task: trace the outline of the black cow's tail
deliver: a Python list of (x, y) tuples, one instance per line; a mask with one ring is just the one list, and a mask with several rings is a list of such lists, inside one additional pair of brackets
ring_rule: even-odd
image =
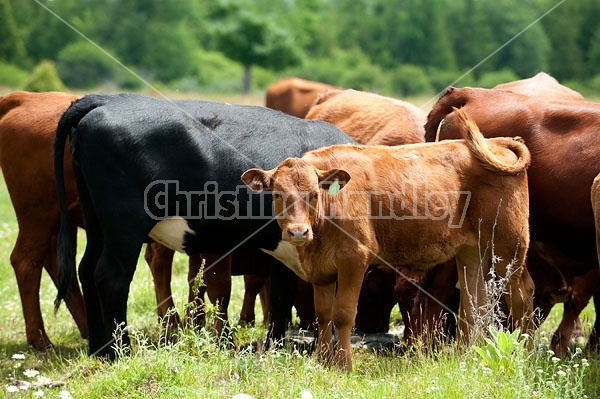
[(58, 293), (54, 303), (55, 314), (61, 302), (69, 294), (68, 289), (75, 277), (76, 229), (71, 228), (68, 215), (68, 205), (66, 201), (66, 191), (64, 177), (64, 158), (66, 142), (73, 130), (87, 113), (104, 103), (105, 96), (99, 95), (88, 95), (72, 103), (62, 116), (57, 127), (54, 144), (54, 169), (60, 213), (60, 225), (57, 242), (58, 279), (57, 283)]

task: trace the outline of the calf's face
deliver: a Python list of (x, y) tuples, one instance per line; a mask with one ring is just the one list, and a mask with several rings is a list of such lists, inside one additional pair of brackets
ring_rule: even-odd
[(305, 246), (313, 240), (313, 229), (320, 221), (323, 196), (328, 196), (330, 191), (336, 191), (344, 187), (350, 179), (349, 173), (339, 169), (320, 170), (300, 158), (288, 158), (275, 168), (268, 171), (256, 168), (250, 169), (243, 173), (242, 180), (248, 187), (255, 191), (268, 190), (272, 191), (275, 212), (278, 223), (282, 230), (282, 240), (287, 241), (296, 246)]

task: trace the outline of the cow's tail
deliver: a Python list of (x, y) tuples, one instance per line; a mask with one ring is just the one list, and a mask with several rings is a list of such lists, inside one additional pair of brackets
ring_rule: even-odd
[(453, 108), (456, 124), (461, 131), (461, 134), (470, 150), (473, 154), (484, 166), (487, 169), (503, 175), (515, 175), (525, 172), (531, 161), (531, 156), (529, 150), (523, 142), (521, 138), (514, 138), (504, 137), (503, 146), (512, 151), (518, 158), (516, 162), (511, 164), (506, 163), (493, 153), (489, 145), (476, 124), (464, 109)]
[(437, 135), (440, 125), (445, 118), (452, 112), (453, 108), (461, 108), (466, 104), (467, 100), (463, 94), (463, 89), (458, 90), (453, 87), (448, 87), (440, 97), (429, 113), (425, 125), (425, 141), (430, 142), (437, 141)]
[(69, 222), (69, 216), (64, 177), (64, 158), (66, 142), (73, 130), (88, 112), (103, 104), (103, 96), (89, 95), (73, 102), (60, 119), (57, 127), (54, 144), (54, 168), (60, 214), (60, 226), (57, 241), (57, 249), (58, 279), (57, 284), (58, 292), (54, 304), (55, 312), (57, 311), (61, 301), (69, 294), (68, 289), (75, 277), (76, 229), (72, 228)]

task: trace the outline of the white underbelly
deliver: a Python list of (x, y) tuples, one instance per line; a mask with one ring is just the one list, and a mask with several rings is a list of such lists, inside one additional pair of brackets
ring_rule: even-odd
[(195, 234), (193, 230), (189, 228), (186, 220), (180, 217), (176, 216), (161, 221), (155, 225), (148, 235), (152, 239), (156, 242), (178, 252), (184, 252), (184, 237), (186, 233)]
[(304, 271), (301, 266), (300, 258), (296, 248), (293, 245), (286, 241), (280, 240), (277, 247), (274, 251), (267, 250), (261, 248), (262, 251), (272, 256), (281, 262), (294, 272), (296, 275), (306, 281), (309, 281)]

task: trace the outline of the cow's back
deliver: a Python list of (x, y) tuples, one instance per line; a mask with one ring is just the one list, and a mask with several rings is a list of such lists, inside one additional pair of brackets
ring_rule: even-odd
[(371, 93), (348, 89), (326, 92), (310, 107), (305, 119), (313, 119), (322, 120), (333, 124), (362, 144), (377, 145), (397, 145), (424, 142), (424, 125), (426, 121), (426, 112), (407, 102)]
[(548, 100), (577, 101), (584, 101), (585, 99), (580, 93), (565, 86), (560, 84), (555, 78), (543, 72), (540, 72), (533, 77), (512, 82), (496, 85), (493, 89), (499, 89), (525, 95), (539, 98), (545, 101)]

